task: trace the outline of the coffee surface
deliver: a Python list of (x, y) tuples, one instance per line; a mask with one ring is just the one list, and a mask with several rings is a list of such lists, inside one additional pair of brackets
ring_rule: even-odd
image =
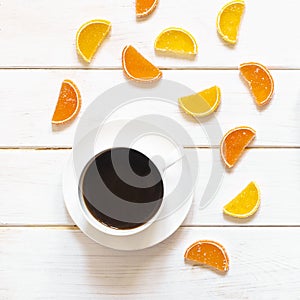
[(146, 156), (140, 152), (129, 148), (114, 148), (105, 151), (95, 156), (87, 165), (83, 173), (80, 181), (81, 183), (79, 192), (82, 193), (85, 205), (91, 214), (101, 223), (109, 227), (119, 229), (132, 229), (140, 226), (146, 223), (156, 214), (160, 207), (163, 199), (164, 189), (162, 178), (160, 173), (152, 161)]

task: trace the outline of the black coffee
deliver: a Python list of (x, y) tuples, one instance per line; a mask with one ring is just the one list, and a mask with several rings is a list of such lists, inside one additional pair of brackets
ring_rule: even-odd
[(81, 181), (81, 192), (86, 206), (92, 215), (101, 223), (109, 227), (119, 229), (130, 229), (138, 227), (149, 221), (157, 212), (161, 205), (164, 192), (163, 182), (159, 171), (151, 160), (142, 153), (132, 149), (126, 148), (114, 148), (106, 151), (99, 154), (89, 161), (82, 174)]

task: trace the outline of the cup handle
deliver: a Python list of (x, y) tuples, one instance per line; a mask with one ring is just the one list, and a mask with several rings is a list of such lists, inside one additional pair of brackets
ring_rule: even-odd
[(165, 174), (164, 173), (168, 168), (172, 166), (179, 161), (184, 157), (184, 155), (181, 150), (180, 152), (178, 149), (174, 149), (174, 150), (169, 153), (171, 154), (168, 154), (168, 157), (163, 158), (160, 156), (155, 156), (151, 158), (151, 159), (159, 170), (161, 174)]

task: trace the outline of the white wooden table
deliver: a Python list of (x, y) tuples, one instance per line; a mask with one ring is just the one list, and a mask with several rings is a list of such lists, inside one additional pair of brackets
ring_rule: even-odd
[[(38, 1), (2, 0), (0, 4), (0, 205), (0, 299), (145, 299), (149, 298), (194, 299), (300, 299), (300, 84), (300, 65), (299, 0), (248, 0), (238, 44), (235, 49), (225, 46), (216, 33), (215, 25), (216, 13), (227, 0), (162, 0), (154, 14), (146, 22), (135, 22), (134, 0), (42, 0)], [(163, 70), (164, 78), (180, 82), (195, 90), (200, 90), (216, 84), (221, 87), (223, 94), (222, 103), (216, 114), (223, 132), (239, 125), (253, 126), (257, 131), (257, 138), (233, 172), (226, 173), (214, 200), (206, 209), (199, 209), (199, 199), (195, 200), (189, 215), (180, 229), (166, 241), (152, 248), (132, 253), (115, 251), (98, 245), (82, 234), (74, 224), (64, 206), (61, 182), (62, 169), (70, 153), (75, 130), (79, 118), (68, 129), (53, 133), (50, 122), (61, 82), (65, 77), (74, 80), (81, 90), (83, 101), (82, 111), (102, 92), (125, 80), (121, 68), (121, 51), (126, 44), (133, 44), (147, 57)], [(265, 64), (271, 69), (275, 82), (275, 97), (265, 110), (258, 111), (246, 87), (239, 78), (237, 67), (240, 63), (254, 60)], [(153, 42), (157, 34), (167, 26), (178, 26), (189, 30), (199, 42), (199, 54), (194, 61), (158, 56), (154, 53)], [(230, 270), (224, 277), (208, 269), (184, 264), (183, 255), (187, 246), (198, 239), (211, 239), (222, 243), (228, 251), (230, 258)], [(90, 66), (83, 66), (77, 58), (74, 39), (77, 28), (86, 21), (95, 18), (109, 19), (113, 25), (112, 32)], [(262, 206), (253, 218), (244, 222), (235, 222), (223, 216), (221, 208), (251, 180), (255, 180), (262, 189)], [(199, 151), (204, 170), (209, 173), (211, 162), (210, 150), (204, 135), (176, 109), (167, 112), (162, 109), (163, 113), (175, 118), (193, 135), (200, 147), (189, 151)], [(129, 109), (116, 114), (132, 118), (134, 112)], [(204, 172), (202, 183), (206, 180)]]

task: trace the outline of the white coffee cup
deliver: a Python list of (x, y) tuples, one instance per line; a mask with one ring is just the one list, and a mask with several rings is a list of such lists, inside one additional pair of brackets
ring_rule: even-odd
[(82, 193), (82, 181), (83, 175), (91, 159), (99, 154), (115, 148), (116, 147), (108, 147), (105, 145), (100, 146), (102, 147), (97, 147), (97, 153), (90, 157), (85, 157), (81, 163), (81, 169), (78, 183), (79, 203), (82, 213), (85, 218), (93, 227), (102, 232), (109, 235), (118, 236), (127, 236), (135, 234), (140, 232), (144, 230), (153, 224), (158, 218), (164, 206), (165, 191), (167, 183), (166, 181), (165, 170), (169, 167), (174, 164), (182, 158), (181, 152), (177, 148), (170, 152), (167, 157), (160, 157), (156, 155), (151, 156), (151, 153), (145, 153), (139, 149), (140, 147), (137, 149), (134, 146), (131, 148), (140, 152), (149, 158), (154, 164), (160, 173), (163, 184), (164, 193), (161, 204), (159, 208), (153, 216), (143, 224), (137, 227), (129, 229), (121, 229), (110, 227), (100, 220), (96, 219), (92, 213), (89, 210), (84, 200)]

